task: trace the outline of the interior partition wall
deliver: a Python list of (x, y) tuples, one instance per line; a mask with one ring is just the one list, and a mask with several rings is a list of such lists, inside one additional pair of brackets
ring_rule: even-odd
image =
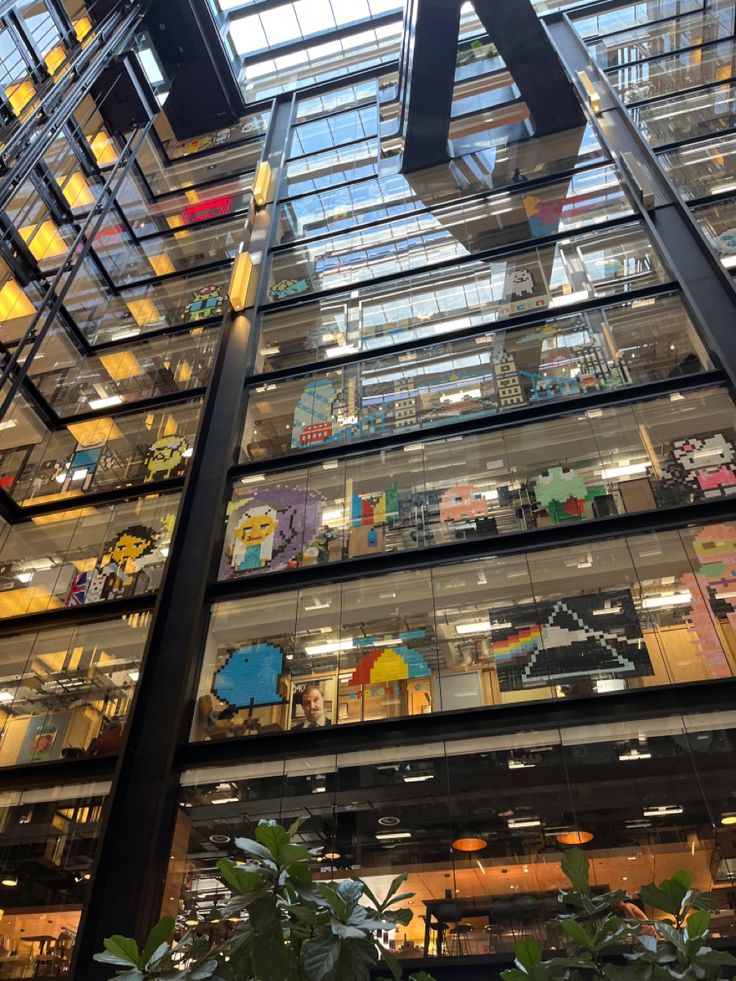
[[(603, 100), (600, 115), (577, 87), (586, 115), (582, 127), (539, 136), (518, 85), (469, 4), (463, 7), (454, 78), (448, 164), (403, 173), (397, 80), (403, 5), (323, 3), (320, 24), (310, 3), (212, 4), (248, 105), (237, 122), (179, 140), (166, 117), (167, 78), (145, 33), (121, 15), (119, 49), (136, 48), (163, 107), (145, 132), (114, 132), (99, 91), (66, 106), (61, 131), (0, 190), (5, 237), (0, 258), (0, 340), (15, 372), (0, 429), (0, 600), (1, 976), (107, 977), (91, 956), (111, 932), (142, 934), (165, 911), (180, 933), (224, 896), (215, 865), (260, 818), (305, 816), (304, 842), (324, 849), (314, 875), (327, 880), (362, 874), (379, 892), (396, 871), (409, 871), (414, 922), (388, 939), (397, 956), (440, 973), (445, 957), (507, 958), (524, 935), (557, 944), (545, 930), (565, 846), (585, 844), (597, 884), (631, 889), (687, 865), (718, 900), (717, 938), (727, 945), (735, 934), (729, 708), (736, 668), (736, 422), (728, 176), (734, 4), (714, 1), (536, 5), (572, 85), (585, 69)], [(45, 124), (26, 108), (67, 90), (66, 58), (100, 57), (95, 9), (54, 1), (20, 5), (5, 28), (14, 45), (3, 105), (11, 136)], [(254, 262), (249, 294), (230, 303), (232, 264), (242, 251)]]

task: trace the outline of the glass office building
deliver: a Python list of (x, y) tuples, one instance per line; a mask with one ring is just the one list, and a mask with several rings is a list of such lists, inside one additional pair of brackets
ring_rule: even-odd
[(325, 881), (360, 875), (380, 893), (393, 874), (408, 871), (414, 921), (387, 939), (398, 958), (448, 980), (457, 958), (486, 975), (527, 935), (557, 946), (550, 918), (565, 847), (584, 845), (596, 885), (630, 890), (687, 866), (718, 901), (714, 937), (726, 946), (736, 939), (736, 342), (736, 110), (735, 0), (514, 0), (514, 16), (531, 17), (552, 69), (545, 78), (491, 21), (489, 0), (453, 4), (458, 36), (446, 34), (422, 0), (189, 0), (153, 4), (105, 0), (11, 0), (0, 8), (0, 910), (0, 978), (109, 976), (91, 957), (110, 933), (141, 934), (165, 912), (183, 929), (226, 897), (216, 867), (261, 818), (304, 819), (303, 842), (324, 849), (314, 874)]

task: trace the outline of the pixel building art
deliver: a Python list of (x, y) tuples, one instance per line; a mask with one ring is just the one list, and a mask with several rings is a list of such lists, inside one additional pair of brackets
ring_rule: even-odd
[(638, 617), (630, 590), (619, 590), (543, 602), (519, 604), (506, 610), (491, 610), (491, 621), (505, 621), (505, 625), (492, 629), (492, 644), (501, 691), (515, 691), (570, 682), (584, 678), (624, 678), (648, 676), (654, 673), (643, 638)]
[(408, 644), (413, 640), (420, 640), (426, 637), (426, 630), (412, 630), (396, 635), (396, 641), (392, 643), (393, 638), (386, 640), (376, 637), (357, 638), (354, 647), (368, 649), (358, 662), (348, 683), (349, 687), (391, 682), (431, 676), (432, 670), (423, 655)]
[(538, 503), (547, 510), (555, 523), (570, 520), (578, 520), (584, 516), (587, 506), (595, 497), (605, 495), (607, 490), (603, 487), (588, 488), (583, 478), (576, 470), (558, 466), (543, 471), (534, 482), (534, 493)]
[(284, 654), (280, 647), (267, 643), (257, 643), (243, 646), (231, 652), (222, 666), (214, 675), (212, 691), (220, 700), (237, 710), (258, 706), (281, 704), (286, 700), (277, 691), (278, 679), (281, 674)]
[(147, 451), (144, 462), (147, 471), (143, 483), (184, 475), (187, 457), (190, 453), (190, 445), (186, 438), (177, 433), (162, 437), (153, 442)]
[(736, 526), (726, 523), (704, 527), (696, 535), (693, 541), (693, 548), (699, 564), (695, 573), (689, 572), (681, 577), (680, 583), (691, 595), (691, 607), (688, 624), (695, 635), (694, 641), (699, 657), (707, 664), (710, 676), (729, 676), (730, 672), (718, 631), (719, 621), (725, 620), (736, 635)]

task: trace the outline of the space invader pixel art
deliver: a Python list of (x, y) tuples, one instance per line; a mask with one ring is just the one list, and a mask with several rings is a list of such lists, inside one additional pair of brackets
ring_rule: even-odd
[(275, 645), (262, 642), (243, 646), (231, 652), (222, 666), (215, 674), (213, 682), (212, 691), (219, 699), (235, 709), (244, 709), (253, 706), (280, 704), (286, 700), (277, 692), (278, 678), (282, 671), (283, 651)]
[(667, 481), (688, 491), (695, 500), (720, 498), (736, 493), (736, 429), (725, 428), (721, 430), (701, 433), (673, 442), (665, 466)]
[(604, 679), (650, 676), (654, 673), (644, 641), (638, 617), (630, 590), (618, 590), (535, 603), (519, 604), (506, 610), (491, 610), (491, 622), (500, 624), (492, 629), (492, 645), (501, 691), (517, 691), (575, 681), (583, 678)]

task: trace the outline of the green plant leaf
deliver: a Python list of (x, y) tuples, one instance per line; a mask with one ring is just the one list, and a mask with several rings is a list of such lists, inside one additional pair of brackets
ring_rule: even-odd
[(426, 972), (422, 971), (417, 973), (412, 973), (410, 976), (409, 981), (435, 981), (435, 979), (430, 975)]
[(382, 905), (384, 909), (389, 903), (398, 891), (399, 889), (408, 878), (408, 873), (403, 873), (395, 878), (392, 882)]
[(278, 855), (278, 860), (281, 865), (289, 865), (293, 863), (304, 862), (308, 861), (310, 857), (309, 849), (300, 845), (295, 845), (287, 842), (279, 848)]
[(251, 855), (263, 860), (272, 861), (272, 856), (268, 848), (256, 841), (246, 838), (236, 838), (234, 841), (235, 846), (246, 854)]
[(264, 883), (262, 874), (237, 867), (230, 859), (219, 859), (217, 865), (220, 874), (226, 884), (238, 895), (244, 895), (252, 892)]
[(574, 940), (588, 950), (592, 950), (594, 946), (593, 939), (579, 922), (573, 919), (567, 918), (560, 918), (559, 923), (563, 930)]
[(280, 924), (276, 920), (270, 928), (263, 930), (254, 925), (255, 933), (251, 947), (251, 957), (254, 974), (261, 981), (288, 981), (293, 975), (295, 966), (291, 958), (290, 951), (286, 945)]
[(706, 952), (701, 955), (696, 955), (697, 964), (711, 967), (720, 966), (732, 966), (736, 965), (736, 957), (727, 951), (723, 950), (713, 950), (705, 947)]
[(334, 889), (345, 904), (346, 914), (349, 918), (356, 908), (364, 892), (364, 886), (361, 880), (355, 879), (347, 879), (337, 883)]
[(540, 945), (536, 939), (532, 938), (528, 938), (517, 943), (515, 947), (515, 962), (529, 974), (542, 963), (542, 950)]
[(330, 975), (336, 966), (340, 957), (342, 942), (338, 937), (330, 936), (317, 940), (313, 940), (305, 944), (303, 950), (303, 966), (310, 981), (322, 981)]
[(398, 981), (402, 978), (403, 972), (402, 968), (396, 957), (382, 946), (381, 947), (381, 958), (390, 971), (394, 981)]
[(147, 967), (154, 954), (162, 944), (168, 944), (173, 934), (175, 923), (174, 918), (169, 916), (163, 918), (154, 926), (149, 935), (145, 944), (141, 957), (142, 966)]
[(639, 896), (646, 904), (676, 917), (680, 910), (681, 902), (669, 892), (653, 883), (643, 885), (639, 891)]
[(309, 868), (305, 865), (294, 864), (287, 867), (287, 872), (289, 877), (300, 885), (309, 885), (312, 881), (312, 877)]
[(278, 862), (280, 851), (284, 846), (289, 844), (289, 836), (287, 831), (281, 826), (275, 823), (266, 822), (262, 822), (256, 827), (255, 834), (256, 840), (270, 852), (270, 856)]
[(298, 818), (289, 826), (287, 830), (288, 836), (290, 840), (294, 838), (301, 828), (310, 818), (303, 816)]
[(589, 893), (589, 865), (587, 857), (581, 848), (571, 848), (564, 852), (561, 862), (561, 866), (563, 873), (569, 880), (577, 892), (585, 894)]
[(111, 954), (121, 959), (123, 965), (131, 965), (138, 968), (143, 966), (140, 953), (137, 942), (132, 938), (128, 938), (118, 935), (114, 935), (109, 938), (106, 938), (103, 943), (106, 950)]
[(325, 883), (316, 883), (318, 894), (327, 904), (332, 912), (340, 921), (344, 921), (347, 917), (347, 911), (345, 903), (342, 898), (338, 895), (334, 887)]
[(711, 918), (711, 913), (707, 910), (699, 910), (690, 914), (686, 922), (687, 935), (689, 939), (703, 936), (709, 929)]
[(97, 962), (127, 967), (131, 966), (131, 963), (129, 959), (110, 952), (104, 952), (93, 955), (93, 959)]

